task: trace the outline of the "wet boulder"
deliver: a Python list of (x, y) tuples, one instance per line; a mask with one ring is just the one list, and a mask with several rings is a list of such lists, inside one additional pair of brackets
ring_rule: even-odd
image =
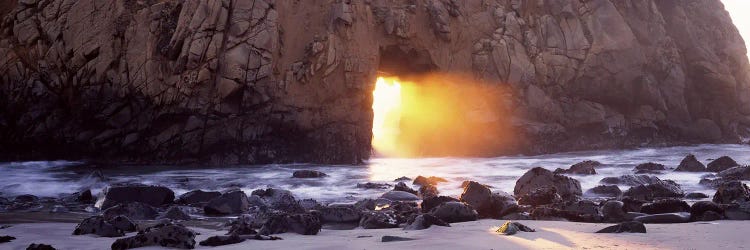
[(246, 195), (243, 191), (237, 190), (233, 190), (235, 191), (230, 191), (212, 199), (204, 207), (204, 213), (208, 215), (219, 215), (240, 214), (248, 211), (250, 204)]
[(408, 177), (404, 176), (394, 179), (394, 182), (402, 182), (411, 181), (412, 179)]
[(558, 205), (561, 209), (565, 211), (569, 211), (583, 216), (590, 216), (594, 220), (598, 220), (593, 217), (599, 217), (601, 213), (600, 209), (598, 204), (593, 201), (589, 200), (581, 200), (579, 201), (571, 201)]
[(293, 178), (320, 178), (325, 177), (328, 175), (324, 173), (319, 171), (313, 170), (297, 170), (293, 172)]
[(658, 177), (646, 175), (624, 175), (617, 177), (606, 177), (599, 181), (603, 184), (618, 185), (623, 185), (632, 186), (645, 185), (657, 183), (661, 180)]
[(131, 237), (121, 238), (117, 240), (112, 244), (111, 249), (116, 250), (120, 250), (144, 247), (149, 246), (158, 246), (171, 248), (192, 249), (195, 247), (195, 239), (196, 233), (184, 226), (179, 224), (169, 223), (163, 223), (146, 229)]
[(585, 196), (602, 197), (618, 197), (622, 195), (622, 192), (618, 185), (600, 185), (586, 191), (584, 194)]
[(417, 240), (413, 238), (394, 236), (386, 235), (381, 237), (381, 242), (393, 242), (408, 241)]
[(625, 222), (615, 225), (607, 227), (596, 232), (597, 233), (646, 233), (646, 229), (645, 225), (641, 222), (636, 221), (632, 221), (630, 222)]
[(312, 214), (306, 213), (294, 214), (290, 215), (283, 213), (275, 213), (268, 218), (260, 229), (258, 234), (266, 235), (290, 232), (292, 232), (304, 235), (316, 235), (322, 227), (322, 225), (318, 217)]
[(688, 199), (695, 200), (709, 198), (709, 196), (703, 193), (697, 192), (692, 192), (694, 193), (689, 193), (685, 195), (685, 198)]
[(623, 204), (623, 210), (626, 212), (640, 212), (641, 207), (647, 202), (643, 200), (632, 198), (634, 197), (624, 197), (620, 200)]
[(435, 197), (439, 195), (439, 192), (436, 186), (435, 185), (431, 185), (427, 184), (429, 185), (424, 185), (420, 186), (418, 193), (423, 199), (433, 197)]
[(28, 250), (57, 250), (53, 246), (45, 244), (36, 243), (32, 243), (25, 249)]
[(479, 217), (478, 213), (470, 206), (461, 202), (446, 202), (439, 205), (432, 210), (430, 214), (444, 221), (449, 223), (453, 223), (469, 221), (476, 221)]
[(110, 219), (107, 222), (112, 225), (116, 228), (121, 230), (125, 232), (133, 232), (137, 231), (137, 226), (132, 220), (125, 216), (120, 215)]
[(562, 198), (560, 196), (557, 192), (556, 188), (552, 186), (543, 186), (529, 192), (521, 196), (518, 200), (518, 205), (528, 205), (535, 206), (544, 205), (562, 202)]
[(486, 186), (472, 181), (467, 184), (460, 198), (461, 201), (469, 205), (477, 211), (480, 217), (485, 218), (499, 218), (509, 213), (513, 212), (517, 209), (518, 205), (515, 199), (510, 195), (504, 192), (498, 192), (494, 193)]
[(299, 203), (291, 192), (287, 190), (271, 188), (261, 189), (253, 191), (251, 195), (260, 197), (264, 203), (268, 205), (268, 207), (277, 210), (283, 211), (289, 213), (299, 213), (304, 212), (304, 208), (299, 205)]
[(597, 161), (585, 160), (587, 161), (580, 162), (573, 165), (568, 169), (557, 168), (554, 172), (556, 174), (566, 174), (587, 175), (592, 175), (597, 174), (595, 168), (600, 166), (603, 164)]
[(0, 243), (5, 243), (10, 242), (16, 239), (16, 238), (12, 236), (4, 235), (5, 236), (0, 236)]
[(125, 204), (119, 204), (104, 210), (102, 214), (107, 221), (118, 216), (122, 215), (134, 220), (151, 220), (155, 219), (159, 215), (155, 208), (147, 204), (138, 202), (133, 202)]
[(645, 204), (641, 207), (640, 211), (641, 213), (652, 214), (668, 213), (683, 212), (689, 212), (691, 207), (684, 201), (677, 199), (661, 199), (655, 201), (652, 203)]
[(351, 222), (355, 222), (359, 221), (361, 217), (360, 212), (354, 209), (353, 206), (330, 206), (319, 210), (321, 220), (324, 222), (342, 223)]
[(215, 198), (221, 196), (221, 193), (213, 191), (212, 192), (208, 192), (200, 190), (195, 190), (188, 192), (179, 196), (176, 202), (179, 204), (187, 205), (194, 204), (201, 204), (206, 203)]
[(116, 227), (107, 221), (101, 216), (93, 216), (83, 220), (77, 225), (72, 234), (75, 235), (79, 235), (94, 234), (103, 237), (120, 237), (125, 235), (125, 232), (119, 228)]
[(634, 220), (640, 222), (647, 224), (659, 224), (682, 223), (686, 223), (690, 221), (690, 213), (684, 212), (679, 213), (666, 213), (646, 215), (636, 217)]
[(159, 219), (182, 220), (191, 220), (191, 216), (186, 213), (181, 207), (177, 206), (172, 206), (163, 214), (156, 218)]
[(362, 228), (367, 229), (395, 228), (399, 226), (399, 221), (397, 217), (393, 211), (382, 210), (378, 211), (367, 211), (362, 213), (361, 218), (359, 224)]
[(540, 187), (547, 186), (552, 186), (556, 188), (558, 194), (565, 200), (571, 200), (582, 195), (582, 192), (580, 182), (572, 178), (563, 175), (555, 174), (548, 170), (540, 167), (535, 167), (528, 171), (516, 181), (516, 184), (514, 188), (514, 194), (516, 197), (520, 197)]
[(440, 183), (443, 182), (447, 182), (447, 180), (443, 178), (439, 177), (432, 176), (430, 177), (419, 176), (414, 179), (414, 180), (412, 184), (417, 185), (423, 186), (426, 185), (431, 185), (436, 186)]
[(725, 179), (736, 180), (750, 180), (750, 167), (746, 166), (737, 166), (739, 167), (735, 167), (727, 169), (722, 171), (717, 174), (720, 177)]
[(419, 200), (421, 199), (417, 196), (411, 193), (402, 191), (389, 191), (380, 196), (380, 198), (388, 199), (394, 201), (412, 201)]
[(365, 183), (358, 183), (356, 186), (356, 188), (365, 189), (388, 189), (392, 186), (390, 184), (382, 183), (378, 183), (369, 182)]
[(318, 210), (324, 207), (323, 206), (323, 205), (318, 202), (317, 200), (313, 199), (303, 199), (298, 201), (299, 205), (304, 209), (304, 211), (314, 210)]
[(233, 244), (237, 244), (245, 241), (245, 239), (240, 237), (239, 235), (230, 235), (228, 236), (212, 236), (203, 241), (199, 242), (199, 245), (204, 246), (212, 246), (212, 247), (228, 245)]
[[(714, 220), (716, 213), (720, 216), (724, 214), (724, 210), (719, 204), (709, 201), (700, 201), (693, 204), (690, 208), (691, 219), (694, 221), (709, 221)], [(705, 218), (704, 215), (708, 212), (713, 212), (714, 214), (709, 213)]]
[(601, 211), (603, 218), (604, 222), (619, 222), (624, 220), (626, 213), (624, 209), (624, 203), (620, 201), (611, 200), (605, 202), (602, 206)]
[(20, 195), (16, 196), (13, 200), (13, 202), (20, 203), (36, 202), (40, 199), (37, 196), (29, 194), (23, 194), (25, 195)]
[(404, 227), (404, 230), (421, 230), (426, 229), (432, 226), (432, 225), (450, 227), (449, 223), (446, 222), (437, 217), (430, 214), (421, 214), (408, 221), (406, 227)]
[(721, 205), (724, 210), (724, 216), (729, 220), (750, 220), (750, 201), (737, 201), (727, 205)]
[(726, 204), (730, 203), (734, 201), (746, 201), (750, 200), (750, 190), (747, 185), (739, 181), (730, 181), (721, 184), (718, 188), (713, 198), (713, 201), (720, 204)]
[(638, 173), (649, 173), (656, 172), (664, 170), (666, 170), (665, 165), (656, 163), (650, 162), (647, 163), (643, 163), (638, 165), (633, 169)]
[(395, 185), (393, 190), (396, 191), (401, 191), (411, 193), (417, 195), (418, 193), (418, 192), (410, 187), (405, 183), (404, 182), (400, 182)]
[(684, 196), (684, 193), (681, 189), (679, 185), (672, 181), (667, 180), (663, 181), (660, 181), (653, 184), (634, 186), (627, 190), (623, 195), (626, 196), (641, 200), (653, 200), (656, 198), (680, 198)]
[(690, 154), (689, 154), (681, 161), (679, 165), (675, 170), (675, 171), (684, 172), (704, 172), (707, 170), (705, 165), (699, 161), (698, 161), (694, 155)]
[(261, 227), (265, 220), (265, 214), (259, 213), (252, 214), (243, 214), (238, 216), (236, 220), (231, 221), (229, 230), (228, 235), (252, 235), (257, 234), (257, 231), (253, 229), (256, 227)]
[(443, 203), (448, 202), (458, 202), (459, 200), (452, 197), (446, 196), (435, 196), (437, 197), (432, 197), (424, 199), (421, 204), (421, 210), (423, 213), (427, 213), (431, 211), (434, 208)]
[(728, 156), (722, 156), (710, 162), (707, 166), (707, 171), (712, 172), (720, 172), (731, 168), (740, 166), (739, 164), (730, 157)]
[(101, 208), (106, 209), (119, 204), (124, 204), (134, 202), (138, 202), (150, 205), (151, 206), (158, 207), (164, 205), (173, 204), (175, 197), (174, 192), (170, 189), (165, 187), (159, 186), (143, 185), (137, 184), (135, 185), (111, 186), (105, 189), (104, 194), (104, 199)]

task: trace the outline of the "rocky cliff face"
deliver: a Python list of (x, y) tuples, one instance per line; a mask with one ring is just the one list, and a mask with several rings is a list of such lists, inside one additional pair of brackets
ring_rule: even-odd
[(578, 149), (606, 148), (661, 143), (738, 141), (750, 131), (750, 70), (743, 41), (719, 0), (554, 0), (532, 1), (508, 0), (327, 0), (315, 1), (281, 0), (125, 0), (4, 0), (2, 4), (0, 31), (0, 147), (3, 159), (34, 158), (95, 158), (115, 161), (245, 163), (289, 162), (356, 163), (370, 157), (373, 86), (378, 69), (394, 72), (428, 70), (469, 73), (481, 80), (508, 86), (513, 93), (509, 100), (518, 115), (510, 120), (524, 132), (517, 150), (534, 153)]

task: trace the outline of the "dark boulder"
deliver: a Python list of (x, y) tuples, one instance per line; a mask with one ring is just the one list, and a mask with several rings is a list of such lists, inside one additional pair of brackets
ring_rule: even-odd
[(200, 242), (199, 245), (204, 246), (211, 246), (213, 247), (227, 245), (240, 243), (245, 241), (245, 239), (240, 237), (239, 235), (231, 235), (227, 236), (212, 236), (203, 241)]
[(158, 246), (171, 248), (192, 249), (195, 247), (195, 239), (196, 233), (182, 225), (171, 223), (165, 223), (163, 224), (159, 224), (141, 231), (136, 235), (131, 237), (121, 238), (114, 242), (111, 247), (112, 250), (120, 250), (151, 246)]
[(127, 185), (123, 186), (111, 186), (104, 190), (104, 200), (101, 207), (103, 210), (119, 204), (124, 204), (134, 202), (138, 202), (150, 205), (156, 207), (173, 203), (175, 198), (174, 192), (170, 189), (162, 186), (138, 185)]
[(439, 196), (435, 197), (432, 197), (424, 199), (421, 204), (421, 209), (422, 213), (427, 213), (434, 208), (443, 203), (453, 201), (458, 202), (459, 200), (452, 197), (444, 196)]
[(644, 163), (637, 165), (634, 169), (634, 171), (659, 171), (666, 170), (665, 166), (662, 164), (661, 164), (650, 162), (646, 163)]
[(640, 212), (642, 205), (646, 203), (646, 201), (629, 197), (625, 197), (620, 200), (623, 204), (623, 210), (626, 212)]
[(186, 213), (183, 209), (178, 206), (172, 206), (163, 214), (156, 218), (158, 219), (162, 219), (181, 220), (191, 220), (191, 216)]
[(395, 236), (391, 236), (387, 235), (381, 237), (381, 242), (392, 242), (405, 241), (409, 241), (416, 240), (413, 238), (403, 237)]
[(0, 243), (4, 243), (11, 242), (11, 241), (16, 239), (16, 238), (12, 236), (8, 236), (7, 235), (3, 236), (0, 236)]
[(13, 200), (13, 202), (19, 203), (34, 202), (38, 201), (39, 199), (37, 196), (29, 194), (23, 194), (25, 195), (20, 195), (15, 197)]
[(419, 190), (419, 194), (423, 199), (433, 197), (435, 197), (439, 195), (439, 192), (436, 186), (435, 185), (431, 185), (427, 184), (429, 185), (424, 185), (420, 186)]
[(595, 216), (580, 214), (578, 212), (543, 206), (541, 206), (533, 209), (530, 214), (531, 218), (535, 220), (567, 221), (582, 222), (601, 222), (601, 218), (598, 218)]
[(388, 189), (392, 186), (390, 184), (382, 183), (378, 183), (369, 182), (365, 183), (358, 183), (356, 186), (356, 188), (365, 189)]
[(293, 178), (318, 178), (325, 177), (328, 175), (324, 173), (319, 171), (311, 170), (297, 170), (293, 172)]
[(32, 243), (25, 249), (28, 250), (57, 250), (53, 246), (45, 244)]
[(640, 222), (648, 224), (652, 223), (655, 224), (683, 223), (690, 222), (690, 213), (683, 212), (681, 213), (667, 213), (647, 215), (640, 216), (635, 218), (634, 220)]
[(720, 172), (731, 168), (740, 166), (739, 164), (730, 157), (728, 156), (722, 156), (708, 163), (707, 167), (707, 171), (712, 172)]
[(603, 184), (620, 185), (635, 186), (652, 184), (656, 183), (660, 181), (660, 179), (654, 176), (644, 175), (625, 175), (617, 177), (606, 177), (599, 181)]
[(450, 227), (449, 223), (446, 222), (430, 214), (421, 214), (408, 221), (406, 227), (404, 227), (404, 230), (421, 230), (426, 229), (432, 226), (432, 225)]
[(299, 205), (299, 203), (291, 192), (287, 190), (271, 188), (261, 189), (253, 191), (252, 195), (260, 197), (264, 203), (268, 205), (268, 207), (276, 210), (283, 211), (289, 213), (299, 213), (304, 212), (304, 208)]
[(253, 229), (256, 227), (261, 227), (264, 222), (266, 216), (262, 213), (255, 213), (253, 214), (243, 214), (237, 217), (237, 219), (231, 222), (230, 228), (227, 234), (230, 235), (253, 235), (257, 234), (257, 231)]
[(86, 190), (75, 193), (74, 195), (77, 202), (88, 204), (90, 203), (94, 203), (96, 200), (93, 196), (91, 190), (87, 189)]
[(155, 208), (147, 204), (138, 202), (133, 202), (125, 204), (119, 204), (104, 210), (102, 214), (107, 221), (117, 216), (122, 215), (134, 220), (151, 220), (155, 219), (159, 215)]
[(713, 198), (714, 202), (722, 204), (726, 204), (730, 203), (734, 201), (746, 201), (750, 200), (750, 190), (747, 185), (746, 185), (740, 181), (731, 181), (720, 184)]
[(725, 219), (723, 215), (713, 211), (706, 211), (702, 216), (696, 219), (698, 221), (713, 221)]
[(121, 230), (124, 232), (133, 232), (137, 231), (137, 226), (132, 220), (125, 216), (120, 215), (122, 216), (117, 216), (107, 221), (108, 223), (112, 225), (116, 228)]
[(200, 190), (195, 190), (188, 192), (179, 196), (176, 202), (180, 204), (186, 205), (195, 204), (201, 204), (206, 203), (215, 198), (221, 196), (221, 192), (208, 192)]
[(710, 201), (700, 201), (693, 204), (690, 209), (691, 219), (694, 221), (706, 221), (713, 220), (714, 216), (713, 214), (709, 214), (705, 220), (703, 215), (707, 212), (713, 212), (720, 215), (724, 214), (724, 209), (720, 205)]
[(624, 203), (620, 201), (612, 200), (605, 202), (602, 206), (601, 210), (604, 222), (619, 222), (624, 220), (626, 213), (624, 209)]
[(330, 206), (319, 210), (321, 220), (324, 222), (345, 223), (346, 222), (355, 222), (360, 220), (360, 212), (355, 210), (352, 206)]
[(412, 184), (417, 185), (423, 186), (426, 185), (432, 185), (436, 186), (440, 183), (443, 182), (447, 182), (447, 180), (443, 178), (434, 176), (428, 177), (419, 176), (414, 179), (414, 180)]
[(405, 176), (401, 176), (403, 177), (400, 177), (394, 180), (394, 182), (403, 182), (413, 180), (410, 178)]
[(107, 221), (101, 216), (94, 216), (85, 219), (78, 224), (74, 230), (72, 234), (75, 235), (79, 235), (94, 234), (103, 237), (120, 237), (125, 235), (124, 231), (116, 227)]
[(460, 197), (460, 201), (461, 201), (469, 205), (477, 211), (480, 217), (485, 218), (499, 218), (502, 216), (515, 211), (518, 205), (515, 199), (509, 194), (502, 192), (494, 193), (486, 186), (473, 181), (468, 183)]
[(737, 201), (727, 205), (721, 205), (724, 210), (724, 216), (729, 220), (750, 220), (750, 201)]
[(592, 175), (597, 174), (595, 168), (603, 165), (597, 161), (585, 160), (587, 161), (580, 162), (573, 165), (568, 169), (557, 168), (554, 172), (556, 174), (567, 174), (588, 175)]
[(644, 200), (652, 200), (656, 198), (680, 198), (684, 196), (684, 193), (681, 189), (679, 185), (672, 181), (668, 180), (663, 180), (665, 181), (660, 181), (653, 184), (634, 186), (627, 190), (623, 195), (637, 199)]
[(618, 197), (622, 195), (622, 192), (618, 185), (600, 185), (586, 191), (584, 195), (586, 196), (603, 197)]
[(314, 199), (303, 199), (298, 201), (299, 205), (306, 211), (313, 210), (318, 210), (324, 207), (324, 206)]
[(679, 165), (675, 170), (675, 171), (686, 172), (704, 172), (707, 170), (705, 165), (699, 161), (698, 161), (694, 155), (690, 154), (689, 154), (681, 161)]
[(556, 188), (552, 186), (543, 186), (529, 192), (521, 196), (518, 200), (518, 205), (528, 205), (535, 206), (544, 205), (562, 202), (562, 198), (558, 194)]
[(419, 200), (421, 199), (417, 196), (411, 193), (402, 191), (389, 191), (380, 196), (382, 197), (380, 198), (388, 199), (394, 201), (410, 201)]
[(555, 174), (548, 170), (540, 167), (535, 167), (528, 171), (516, 181), (514, 189), (514, 194), (516, 197), (520, 197), (540, 187), (548, 186), (552, 186), (556, 188), (558, 194), (565, 200), (571, 200), (582, 195), (582, 192), (580, 182), (572, 178), (563, 175)]
[(652, 203), (645, 204), (641, 207), (640, 211), (641, 213), (652, 214), (668, 213), (685, 212), (689, 212), (691, 207), (684, 201), (677, 199), (661, 199), (655, 201)]
[(418, 192), (410, 187), (405, 183), (404, 182), (400, 182), (395, 185), (393, 190), (396, 191), (401, 191), (411, 193), (417, 195), (418, 193)]
[(725, 179), (738, 180), (750, 180), (750, 167), (746, 166), (737, 166), (739, 167), (735, 167), (727, 169), (722, 171), (717, 174), (720, 177)]
[(318, 217), (312, 214), (303, 213), (290, 215), (283, 213), (275, 213), (268, 218), (260, 229), (258, 234), (267, 235), (289, 232), (293, 232), (304, 235), (316, 235), (321, 229), (322, 225)]
[(248, 211), (250, 204), (246, 195), (243, 191), (238, 190), (234, 190), (223, 194), (210, 200), (204, 208), (204, 213), (208, 215), (219, 215), (240, 214)]
[(474, 221), (479, 218), (478, 214), (472, 207), (461, 202), (446, 202), (439, 205), (432, 210), (430, 214), (444, 221), (449, 223), (453, 223), (469, 221)]
[(625, 222), (615, 225), (607, 227), (596, 232), (597, 233), (646, 233), (646, 229), (645, 225), (641, 222), (636, 221), (632, 221), (630, 222)]
[(399, 226), (399, 220), (393, 211), (388, 211), (381, 210), (379, 211), (369, 211), (361, 213), (361, 218), (359, 224), (362, 228), (367, 229), (395, 228)]
[(703, 193), (697, 192), (692, 192), (694, 193), (689, 193), (685, 195), (685, 198), (688, 199), (695, 200), (709, 198), (709, 196)]

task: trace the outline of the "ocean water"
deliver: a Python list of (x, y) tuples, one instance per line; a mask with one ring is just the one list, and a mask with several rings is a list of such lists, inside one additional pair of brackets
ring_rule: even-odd
[[(703, 164), (727, 154), (743, 165), (750, 163), (750, 145), (727, 145), (703, 145), (676, 147), (576, 152), (531, 156), (512, 156), (489, 158), (423, 158), (415, 159), (375, 158), (362, 165), (325, 165), (297, 164), (220, 167), (130, 166), (96, 168), (81, 166), (80, 162), (58, 161), (18, 162), (0, 163), (0, 196), (9, 197), (24, 194), (31, 194), (44, 197), (55, 197), (89, 188), (96, 194), (108, 185), (124, 183), (137, 183), (167, 186), (175, 191), (178, 195), (194, 189), (223, 191), (232, 188), (239, 188), (248, 193), (260, 188), (273, 187), (291, 190), (298, 199), (311, 198), (327, 203), (348, 203), (364, 198), (377, 197), (388, 190), (366, 189), (356, 188), (356, 184), (370, 182), (395, 184), (394, 179), (404, 176), (414, 178), (419, 175), (443, 177), (449, 181), (438, 186), (441, 194), (459, 196), (462, 190), (460, 184), (465, 180), (472, 180), (492, 186), (494, 190), (512, 193), (516, 180), (529, 169), (537, 166), (552, 170), (559, 168), (567, 168), (571, 165), (584, 160), (596, 160), (606, 165), (596, 169), (597, 175), (584, 176), (570, 175), (580, 181), (584, 191), (598, 185), (601, 178), (634, 173), (633, 168), (639, 163), (652, 162), (664, 164), (668, 168), (675, 168), (686, 154), (694, 154)], [(715, 191), (698, 184), (700, 177), (710, 173), (687, 173), (668, 170), (654, 176), (675, 181), (687, 192), (703, 192), (711, 196)], [(291, 178), (293, 172), (300, 169), (310, 169), (325, 172), (329, 177), (315, 179), (301, 179)], [(621, 186), (624, 192), (628, 186)]]

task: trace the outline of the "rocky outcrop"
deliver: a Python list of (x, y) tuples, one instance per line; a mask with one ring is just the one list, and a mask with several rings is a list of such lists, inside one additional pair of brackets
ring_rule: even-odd
[(507, 150), (492, 153), (528, 152), (532, 153), (686, 142), (738, 142), (750, 129), (750, 72), (745, 45), (720, 1), (592, 0), (515, 1), (379, 0), (272, 1), (196, 0), (132, 1), (97, 0), (59, 1), (14, 1), (0, 12), (0, 156), (3, 160), (57, 158), (176, 163), (205, 162), (220, 164), (286, 162), (359, 163), (370, 157), (372, 128), (371, 95), (378, 70), (400, 75), (434, 71), (465, 74), (509, 91), (503, 96), (513, 114), (512, 119), (490, 119), (495, 127), (512, 126), (521, 137), (508, 140)]

